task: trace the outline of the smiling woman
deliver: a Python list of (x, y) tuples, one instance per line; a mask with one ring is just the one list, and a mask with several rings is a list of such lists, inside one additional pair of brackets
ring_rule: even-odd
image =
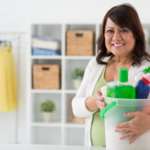
[[(141, 70), (146, 67), (150, 65), (150, 55), (146, 52), (145, 45), (145, 39), (143, 29), (137, 13), (135, 9), (131, 5), (127, 4), (122, 4), (113, 7), (109, 10), (104, 17), (101, 28), (101, 31), (97, 43), (97, 53), (96, 57), (91, 60), (88, 65), (85, 71), (84, 75), (83, 80), (77, 93), (72, 102), (73, 111), (76, 116), (86, 118), (87, 132), (88, 144), (96, 146), (105, 146), (105, 136), (104, 121), (100, 120), (98, 114), (101, 109), (99, 106), (97, 101), (101, 101), (103, 103), (104, 98), (99, 94), (102, 88), (110, 81), (114, 81), (118, 78), (117, 75), (118, 68), (123, 67), (128, 68), (129, 72), (129, 82), (135, 82), (135, 75)], [(149, 116), (148, 114), (144, 116)]]

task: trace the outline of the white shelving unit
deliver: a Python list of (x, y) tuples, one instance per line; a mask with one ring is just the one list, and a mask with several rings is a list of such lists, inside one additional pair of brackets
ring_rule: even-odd
[[(56, 39), (60, 41), (61, 49), (61, 55), (57, 56), (43, 55), (37, 56), (32, 54), (32, 49), (29, 54), (30, 60), (30, 69), (29, 73), (30, 79), (30, 83), (28, 103), (28, 142), (32, 144), (41, 144), (64, 145), (85, 145), (85, 127), (83, 123), (77, 123), (73, 122), (73, 115), (71, 106), (71, 102), (73, 97), (76, 93), (77, 90), (73, 87), (73, 85), (71, 77), (71, 73), (74, 68), (79, 66), (85, 68), (88, 62), (93, 56), (66, 56), (66, 31), (72, 29), (79, 29), (84, 30), (86, 29), (91, 30), (95, 33), (94, 36), (96, 39), (97, 25), (95, 24), (33, 24), (31, 28), (31, 40), (32, 42), (32, 37), (37, 36), (48, 36), (52, 38)], [(32, 64), (40, 64), (42, 63), (50, 64), (52, 63), (56, 63), (60, 65), (61, 71), (61, 78), (60, 76), (61, 84), (61, 88), (52, 90), (46, 89), (32, 89)], [(56, 110), (52, 117), (50, 122), (42, 122), (41, 115), (39, 107), (41, 102), (46, 99), (53, 99), (56, 105)], [(95, 48), (93, 50), (95, 53)], [(31, 46), (31, 41), (30, 44)]]
[[(41, 144), (64, 145), (85, 145), (85, 128), (84, 124), (73, 123), (73, 117), (71, 105), (71, 101), (77, 90), (74, 89), (71, 77), (71, 73), (74, 68), (79, 66), (85, 68), (88, 62), (93, 56), (66, 56), (66, 31), (72, 29), (81, 29), (85, 30), (86, 29), (94, 31), (95, 37), (94, 45), (96, 45), (96, 39), (98, 38), (99, 32), (99, 24), (33, 24), (31, 32), (31, 41), (33, 36), (48, 36), (52, 38), (60, 40), (61, 46), (61, 56), (32, 56), (31, 51), (30, 52), (30, 63), (29, 61), (30, 69), (29, 74), (30, 78), (29, 80), (30, 84), (30, 88), (28, 98), (28, 137), (29, 143), (36, 144)], [(52, 90), (42, 89), (44, 90), (38, 89), (32, 89), (32, 65), (36, 63), (38, 64), (45, 63), (49, 64), (54, 63), (59, 64), (61, 69), (61, 78), (60, 76), (61, 84), (61, 89)], [(56, 104), (56, 112), (53, 114), (51, 122), (46, 123), (41, 120), (41, 116), (39, 108), (41, 102), (46, 99), (53, 99)], [(94, 50), (96, 54), (96, 46), (95, 46)], [(150, 32), (149, 27), (146, 31)], [(144, 26), (147, 28), (148, 26)]]

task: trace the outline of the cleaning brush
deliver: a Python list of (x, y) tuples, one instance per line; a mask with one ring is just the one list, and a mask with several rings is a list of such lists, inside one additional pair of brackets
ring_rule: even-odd
[(147, 74), (143, 75), (143, 76), (138, 82), (136, 88), (136, 98), (139, 99), (144, 99), (148, 98), (148, 97), (150, 93), (150, 74)]

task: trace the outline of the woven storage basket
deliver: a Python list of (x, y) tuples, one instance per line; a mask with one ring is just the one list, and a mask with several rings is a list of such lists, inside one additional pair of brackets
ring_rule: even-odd
[(60, 72), (59, 65), (57, 64), (34, 64), (33, 67), (33, 88), (36, 89), (59, 89), (60, 87), (60, 74), (59, 76)]
[(67, 55), (71, 55), (76, 56), (74, 55), (83, 56), (90, 56), (94, 54), (94, 35), (93, 31), (84, 30), (80, 30), (78, 31), (67, 31), (66, 37)]

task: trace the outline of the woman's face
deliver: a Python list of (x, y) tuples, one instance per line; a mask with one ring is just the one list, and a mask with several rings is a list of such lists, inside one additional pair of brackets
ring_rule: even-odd
[(108, 18), (106, 22), (105, 30), (104, 33), (105, 41), (105, 45), (109, 53), (110, 51), (114, 56), (121, 57), (126, 57), (130, 56), (131, 53), (134, 47), (135, 43), (135, 39), (132, 31), (128, 28), (124, 27), (122, 28), (117, 25), (109, 18)]

